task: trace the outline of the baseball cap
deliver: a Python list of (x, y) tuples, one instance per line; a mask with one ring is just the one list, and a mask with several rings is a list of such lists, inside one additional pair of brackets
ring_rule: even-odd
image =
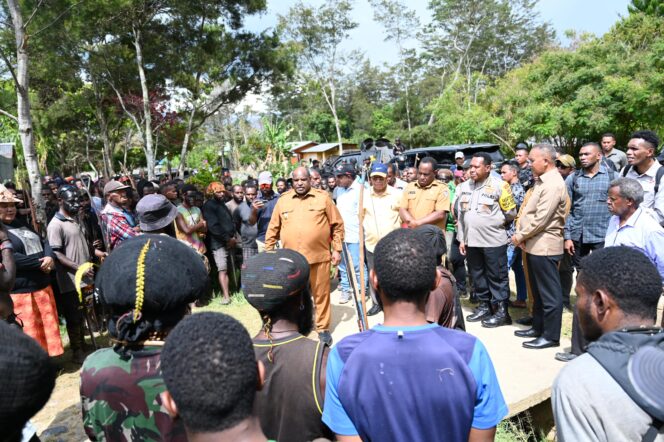
[(259, 185), (266, 184), (272, 184), (272, 176), (271, 172), (267, 171), (264, 171), (259, 174), (258, 179), (258, 183)]
[(464, 152), (459, 151), (455, 153), (455, 159), (460, 158), (465, 158), (464, 154), (462, 153)]
[(346, 175), (346, 174), (353, 175), (356, 173), (355, 168), (350, 164), (346, 164), (345, 163), (338, 165), (335, 169), (335, 176)]
[(136, 209), (139, 220), (139, 225), (142, 231), (149, 232), (161, 229), (173, 222), (177, 214), (177, 209), (164, 195), (158, 194), (151, 194), (143, 197), (138, 203)]
[(382, 163), (374, 162), (371, 168), (370, 172), (370, 176), (379, 176), (386, 177), (387, 175), (387, 167), (386, 165)]
[(557, 162), (561, 163), (564, 167), (576, 167), (576, 163), (574, 158), (570, 155), (566, 154), (562, 155), (561, 155), (557, 158)]
[(124, 184), (116, 180), (110, 180), (104, 187), (104, 194), (105, 196), (113, 192), (121, 190), (130, 188), (130, 186)]

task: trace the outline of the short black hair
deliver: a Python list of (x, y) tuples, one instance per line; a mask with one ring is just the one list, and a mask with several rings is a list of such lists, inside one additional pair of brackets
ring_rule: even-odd
[(433, 287), (436, 276), (436, 260), (430, 245), (425, 242), (419, 233), (411, 229), (397, 229), (388, 234), (379, 241), (374, 251), (375, 263), (374, 268), (378, 279), (378, 283), (384, 294), (392, 301), (401, 300), (414, 303), (418, 303), (424, 299)]
[(492, 161), (491, 157), (488, 153), (484, 152), (478, 152), (474, 154), (473, 154), (472, 158), (481, 158), (483, 159), (483, 163), (486, 167), (486, 165), (491, 165)]
[(252, 342), (247, 330), (235, 318), (219, 313), (206, 312), (188, 316), (177, 325), (168, 336), (161, 355), (161, 363), (164, 382), (178, 408), (181, 417), (186, 428), (193, 433), (216, 432), (231, 428), (252, 415), (252, 411), (258, 378), (258, 370)]
[(516, 152), (520, 150), (523, 150), (528, 151), (529, 149), (527, 143), (520, 141), (515, 145), (514, 151)]
[(436, 170), (438, 166), (438, 164), (436, 160), (432, 157), (430, 156), (426, 156), (420, 160), (418, 166), (424, 164), (429, 164), (431, 165), (433, 170)]
[(275, 184), (281, 182), (285, 182), (283, 183), (287, 184), (287, 180), (285, 178), (281, 177), (277, 179)]
[(40, 346), (36, 341), (16, 327), (8, 324), (4, 320), (0, 320), (0, 428), (2, 432), (0, 440), (21, 440), (20, 435), (22, 429), (29, 419), (37, 413), (47, 402), (54, 388), (57, 372), (47, 353)]
[(598, 152), (602, 152), (602, 149), (599, 143), (592, 141), (588, 142), (587, 142), (582, 145), (582, 149), (584, 147), (593, 146)]
[(643, 139), (646, 143), (650, 145), (649, 147), (653, 148), (656, 152), (660, 142), (659, 138), (656, 133), (650, 130), (642, 130), (633, 133), (629, 139)]
[(183, 196), (187, 194), (189, 192), (197, 192), (198, 190), (195, 185), (191, 184), (186, 184), (181, 187), (180, 191)]
[(634, 315), (644, 318), (655, 318), (657, 306), (662, 290), (662, 282), (660, 274), (654, 264), (641, 252), (633, 248), (622, 246), (615, 246), (597, 250), (581, 260), (581, 269), (577, 278), (577, 284), (582, 286), (591, 293), (601, 289), (606, 291), (615, 300), (619, 307), (625, 314)]
[(607, 133), (602, 134), (600, 138), (600, 140), (606, 137), (610, 137), (611, 138), (615, 141), (616, 141), (616, 138), (614, 134), (609, 132), (605, 132)]

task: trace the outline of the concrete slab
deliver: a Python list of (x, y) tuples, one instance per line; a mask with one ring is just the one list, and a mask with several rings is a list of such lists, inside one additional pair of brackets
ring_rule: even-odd
[[(521, 344), (526, 340), (513, 335), (515, 330), (528, 328), (520, 325), (505, 326), (492, 329), (484, 328), (478, 323), (466, 323), (467, 331), (480, 339), (487, 349), (492, 359), (503, 394), (508, 405), (510, 416), (515, 415), (545, 401), (550, 397), (552, 384), (559, 371), (566, 364), (553, 359), (556, 352), (564, 351), (570, 344), (568, 339), (561, 339), (561, 347), (539, 350), (524, 349)], [(344, 337), (358, 332), (355, 308), (351, 303), (339, 304), (339, 292), (332, 292), (332, 333), (334, 342), (338, 342)], [(369, 318), (369, 325), (373, 326), (382, 322), (383, 317), (381, 313)], [(466, 314), (470, 313), (470, 309), (464, 308)]]

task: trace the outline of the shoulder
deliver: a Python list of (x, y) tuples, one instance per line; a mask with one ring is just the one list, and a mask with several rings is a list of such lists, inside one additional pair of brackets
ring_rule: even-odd
[(334, 348), (338, 354), (339, 358), (345, 363), (353, 352), (365, 342), (368, 338), (372, 336), (374, 332), (368, 330), (363, 332), (348, 336), (342, 339)]
[[(575, 393), (579, 398), (586, 397), (588, 393), (595, 391), (602, 391), (603, 387), (607, 381), (607, 377), (612, 379), (608, 372), (601, 366), (594, 357), (587, 353), (576, 358), (565, 365), (559, 373), (553, 384), (553, 390), (558, 393), (569, 394)], [(584, 393), (579, 395), (583, 391)]]

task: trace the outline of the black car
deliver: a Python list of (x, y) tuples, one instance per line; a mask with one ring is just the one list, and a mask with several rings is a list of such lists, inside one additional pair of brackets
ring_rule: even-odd
[(460, 151), (464, 153), (466, 164), (470, 162), (472, 155), (479, 152), (486, 152), (491, 156), (494, 166), (499, 167), (506, 160), (502, 153), (498, 144), (486, 143), (475, 143), (473, 144), (464, 144), (443, 146), (419, 148), (411, 149), (396, 157), (392, 158), (391, 163), (397, 165), (400, 170), (410, 167), (415, 167), (420, 159), (429, 156), (434, 158), (438, 164), (438, 168), (450, 168), (455, 162), (455, 154)]
[(387, 158), (392, 158), (391, 149), (379, 149), (374, 148), (362, 151), (358, 150), (345, 152), (341, 156), (335, 155), (331, 156), (323, 163), (322, 170), (324, 175), (333, 175), (336, 167), (343, 163), (351, 164), (355, 165), (358, 169), (363, 165), (364, 159), (370, 157), (374, 159)]

